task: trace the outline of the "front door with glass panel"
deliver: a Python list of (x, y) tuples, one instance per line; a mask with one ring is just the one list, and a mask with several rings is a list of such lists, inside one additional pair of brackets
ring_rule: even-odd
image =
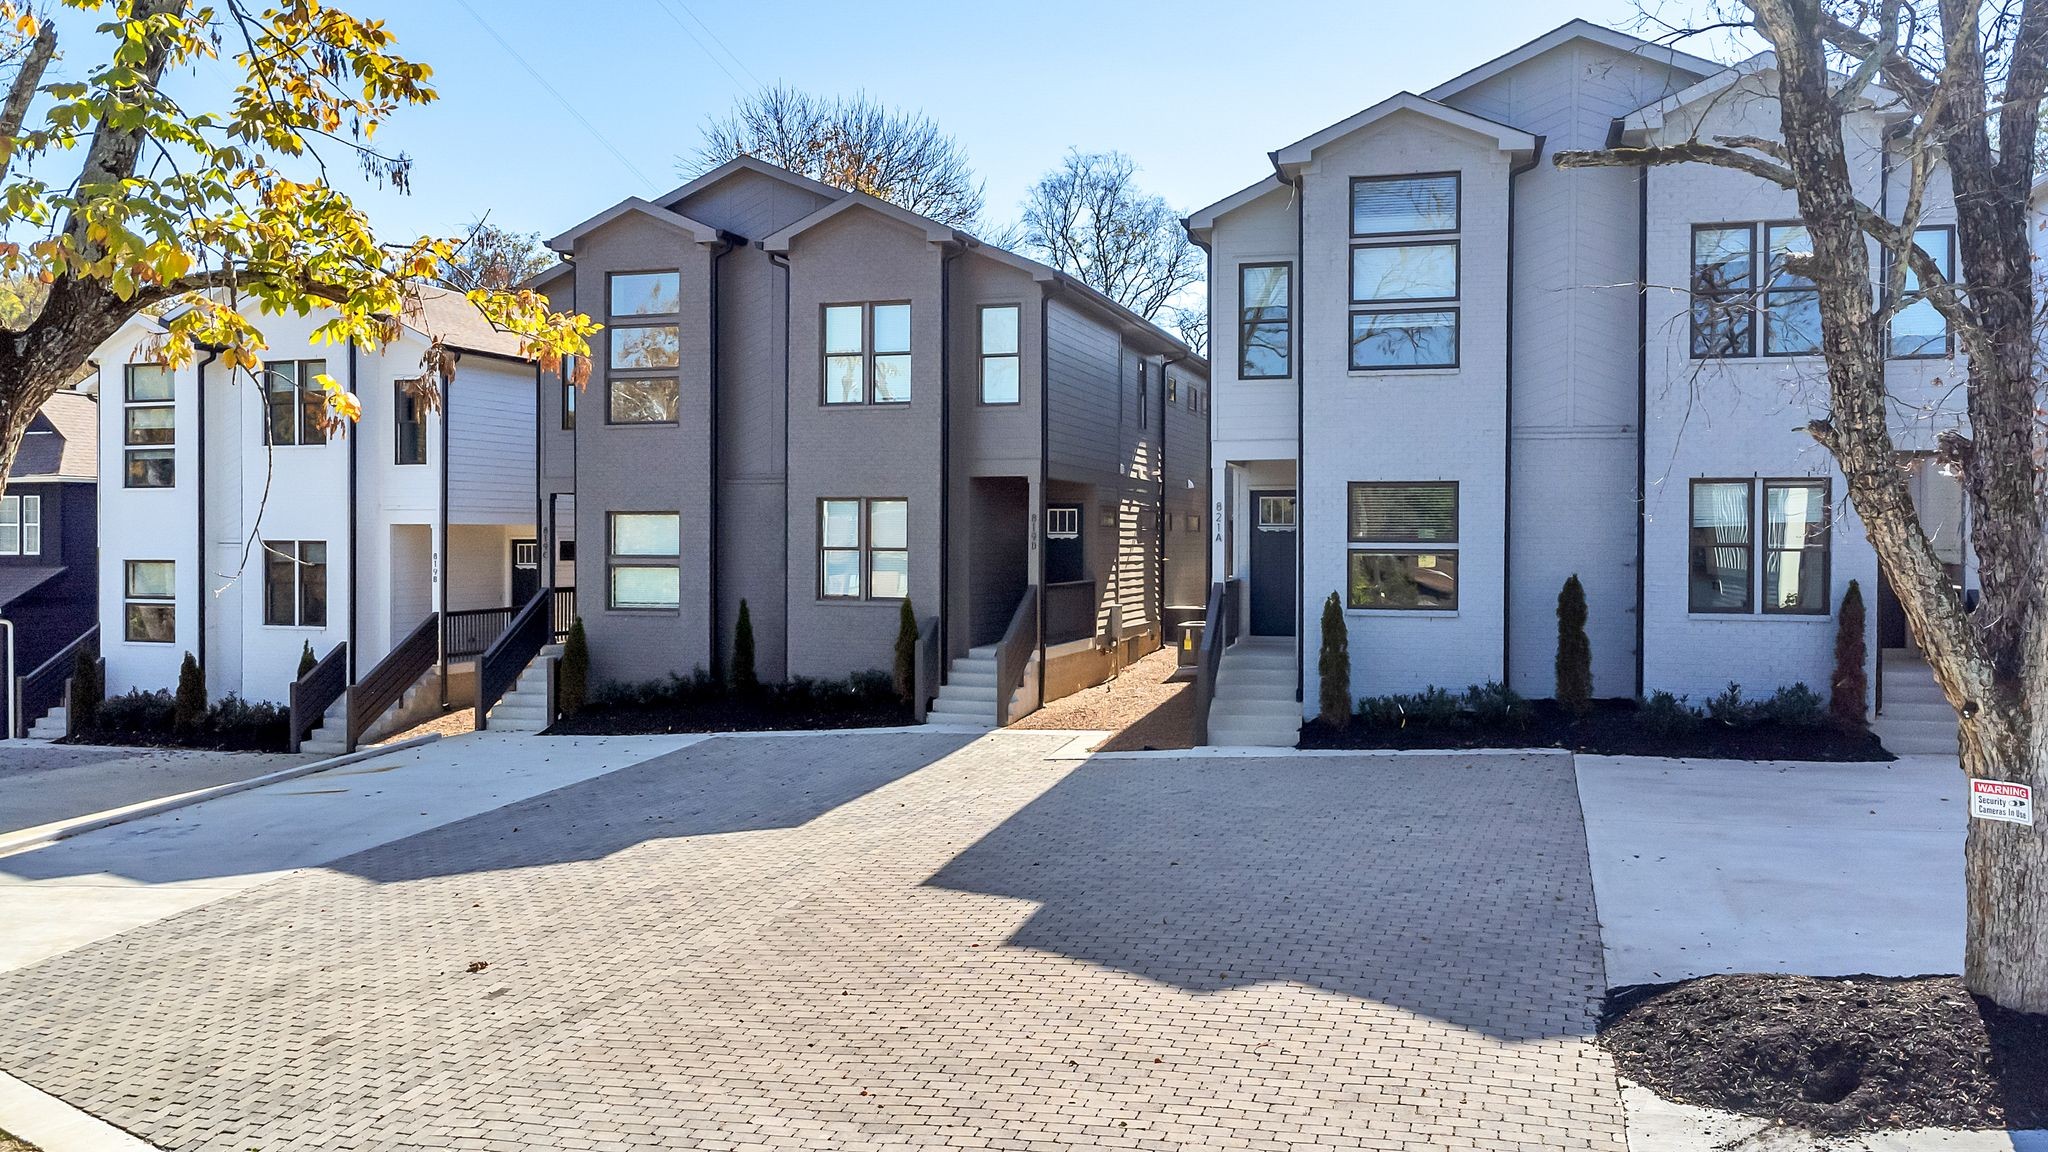
[(511, 573), (510, 586), (512, 606), (516, 608), (525, 605), (539, 592), (540, 584), (537, 541), (530, 539), (511, 541)]
[(1045, 514), (1045, 580), (1049, 585), (1082, 581), (1085, 577), (1085, 556), (1083, 548), (1081, 504), (1052, 504), (1047, 507)]
[(1292, 636), (1296, 628), (1296, 493), (1291, 490), (1254, 490), (1249, 493), (1253, 520), (1250, 536), (1249, 632), (1254, 635)]

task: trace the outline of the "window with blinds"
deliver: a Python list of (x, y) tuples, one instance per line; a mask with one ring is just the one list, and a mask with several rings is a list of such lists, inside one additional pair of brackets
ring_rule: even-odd
[(1456, 482), (1361, 482), (1349, 484), (1349, 538), (1352, 542), (1433, 544), (1457, 542), (1458, 489)]
[(1459, 231), (1460, 203), (1460, 184), (1457, 172), (1387, 177), (1362, 177), (1352, 180), (1352, 233), (1357, 236)]

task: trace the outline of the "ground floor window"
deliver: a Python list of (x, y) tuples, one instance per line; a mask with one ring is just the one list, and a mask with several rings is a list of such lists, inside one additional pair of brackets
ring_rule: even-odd
[(907, 501), (899, 498), (830, 498), (819, 501), (819, 596), (825, 599), (901, 599), (908, 596)]
[(1348, 607), (1355, 610), (1450, 611), (1458, 608), (1458, 484), (1454, 481), (1398, 482), (1358, 482), (1348, 485)]
[(324, 541), (264, 541), (266, 583), (265, 624), (281, 626), (325, 627), (327, 622), (327, 547)]
[[(1818, 615), (1829, 614), (1830, 483), (1826, 479), (1796, 478), (1788, 479), (1697, 479), (1691, 482), (1688, 546), (1689, 610), (1696, 613)], [(1763, 516), (1761, 573), (1757, 564), (1759, 507)]]
[(130, 560), (125, 563), (124, 608), (126, 641), (170, 644), (175, 642), (175, 592), (174, 561)]
[(680, 598), (679, 546), (680, 542), (679, 512), (616, 512), (609, 514), (609, 577), (608, 606), (613, 609), (677, 609)]

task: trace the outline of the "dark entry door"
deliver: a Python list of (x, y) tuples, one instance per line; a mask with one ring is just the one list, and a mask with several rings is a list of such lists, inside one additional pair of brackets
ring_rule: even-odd
[(1049, 584), (1069, 583), (1084, 580), (1086, 567), (1083, 544), (1081, 504), (1052, 504), (1047, 506), (1045, 517), (1045, 581)]
[(523, 606), (537, 594), (540, 588), (537, 540), (528, 539), (511, 541), (511, 598), (513, 607)]
[(1250, 543), (1250, 607), (1249, 632), (1254, 635), (1285, 636), (1295, 633), (1296, 611), (1296, 493), (1291, 490), (1252, 490), (1249, 494), (1252, 507), (1252, 529)]

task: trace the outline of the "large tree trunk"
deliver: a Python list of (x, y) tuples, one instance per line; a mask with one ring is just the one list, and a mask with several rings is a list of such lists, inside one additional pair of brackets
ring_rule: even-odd
[[(2032, 827), (2006, 822), (1970, 819), (1965, 850), (1968, 915), (1964, 981), (1971, 991), (2020, 1012), (2048, 1013), (2048, 825), (2038, 820)], [(1961, 761), (1966, 776), (2031, 784), (2037, 798), (2048, 793), (2048, 732), (2025, 720), (2022, 709), (2000, 708), (1997, 715), (1982, 712), (1963, 727)]]

